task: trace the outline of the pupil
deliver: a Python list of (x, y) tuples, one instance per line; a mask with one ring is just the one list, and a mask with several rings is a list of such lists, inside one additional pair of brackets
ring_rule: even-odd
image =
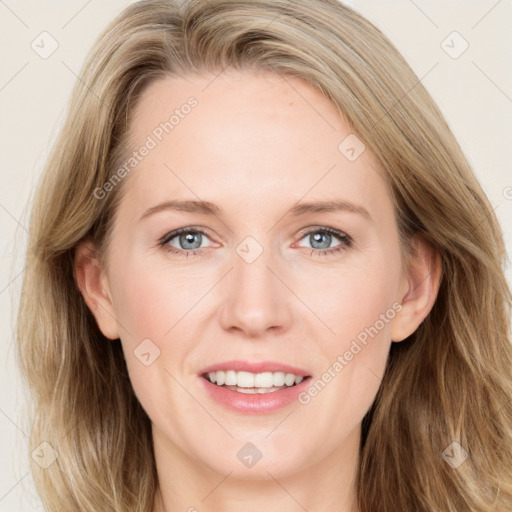
[(197, 234), (191, 233), (185, 233), (180, 236), (180, 244), (181, 244), (183, 248), (196, 249), (202, 244), (200, 244), (196, 247), (191, 247), (186, 244), (193, 244), (195, 238), (199, 237), (200, 235), (198, 232)]
[[(331, 235), (330, 235), (326, 233), (320, 233), (318, 232), (313, 235), (311, 235), (311, 236), (313, 240), (311, 244), (313, 248), (318, 248), (322, 249), (329, 248)], [(328, 241), (327, 245), (323, 247), (316, 247), (314, 244), (321, 240), (324, 236)]]

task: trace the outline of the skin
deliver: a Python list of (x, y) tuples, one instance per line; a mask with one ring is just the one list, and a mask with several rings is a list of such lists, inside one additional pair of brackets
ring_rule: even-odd
[[(106, 266), (102, 267), (89, 240), (77, 248), (75, 266), (79, 287), (103, 334), (112, 340), (120, 337), (135, 393), (152, 421), (159, 485), (153, 512), (197, 511), (291, 511), (302, 510), (356, 512), (355, 485), (361, 422), (377, 394), (391, 343), (401, 341), (414, 332), (433, 306), (439, 285), (440, 256), (420, 239), (414, 240), (417, 250), (409, 272), (403, 272), (393, 205), (375, 157), (367, 150), (350, 162), (337, 147), (351, 132), (331, 102), (306, 81), (265, 72), (224, 72), (213, 81), (213, 76), (170, 77), (153, 82), (144, 92), (134, 111), (130, 135), (133, 149), (139, 148), (155, 128), (192, 95), (199, 105), (143, 159), (121, 185), (126, 189), (117, 215)], [(371, 326), (396, 303), (401, 309), (306, 406), (296, 402), (277, 412), (250, 416), (226, 409), (206, 395), (197, 373), (207, 365), (232, 359), (280, 361), (303, 368), (318, 379), (367, 327)], [(217, 204), (224, 212), (218, 216), (166, 210), (138, 220), (147, 209), (170, 199), (206, 200)], [(366, 208), (371, 218), (349, 211), (309, 213), (294, 217), (286, 212), (299, 201), (346, 200)], [(186, 240), (176, 237), (167, 244), (183, 252), (183, 257), (167, 252), (157, 241), (166, 234), (181, 227), (201, 228), (206, 234), (191, 240), (204, 251), (188, 258)], [(235, 250), (248, 235), (257, 240), (264, 252), (249, 264)], [(147, 337), (160, 351), (159, 357), (147, 367), (132, 352)], [(249, 441), (261, 451), (263, 457), (249, 469), (235, 455)], [(333, 236), (315, 241), (314, 234), (328, 226), (352, 237), (352, 246)], [(312, 246), (320, 252), (338, 246), (343, 250), (330, 255), (312, 254)]]

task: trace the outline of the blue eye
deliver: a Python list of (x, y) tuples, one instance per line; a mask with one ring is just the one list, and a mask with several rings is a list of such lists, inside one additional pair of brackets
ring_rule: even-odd
[[(159, 243), (163, 247), (165, 247), (169, 252), (180, 255), (186, 254), (187, 257), (191, 255), (194, 256), (202, 252), (201, 242), (206, 235), (203, 231), (190, 228), (181, 228), (166, 235)], [(168, 244), (175, 238), (177, 238), (178, 245), (182, 246), (177, 248)]]
[[(301, 240), (308, 238), (312, 250), (310, 254), (323, 255), (328, 255), (336, 253), (350, 247), (352, 243), (352, 239), (346, 234), (331, 228), (318, 228), (307, 232)], [(330, 248), (333, 238), (337, 239), (342, 242), (338, 245)]]
[[(201, 243), (208, 238), (204, 231), (198, 229), (188, 228), (181, 228), (166, 235), (159, 241), (159, 245), (164, 248), (167, 252), (181, 256), (187, 257), (200, 255), (206, 247)], [(350, 247), (352, 243), (352, 239), (346, 234), (334, 229), (325, 227), (312, 230), (305, 233), (301, 239), (302, 240), (309, 236), (311, 255), (328, 255), (340, 252)], [(341, 243), (333, 247), (329, 247), (334, 239), (338, 239)], [(177, 239), (178, 248), (171, 243), (174, 239)], [(304, 248), (308, 247), (298, 246)]]

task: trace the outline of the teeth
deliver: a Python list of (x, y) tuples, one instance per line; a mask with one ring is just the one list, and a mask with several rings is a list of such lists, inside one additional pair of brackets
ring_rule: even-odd
[(295, 375), (291, 374), (286, 374), (285, 379), (285, 384), (288, 386), (292, 386), (295, 382)]
[[(236, 375), (237, 383), (237, 387), (249, 388), (254, 387), (255, 375), (251, 373), (243, 371), (239, 371)], [(217, 385), (219, 382), (219, 378), (223, 379), (222, 378), (223, 373), (225, 372), (219, 371), (217, 373)]]
[(228, 385), (236, 385), (237, 381), (237, 373), (234, 371), (230, 370), (225, 372), (225, 384)]
[(274, 374), (274, 380), (273, 382), (275, 386), (283, 386), (285, 383), (285, 373), (281, 372), (277, 372), (275, 373)]
[(236, 386), (239, 388), (260, 388), (260, 391), (254, 392), (266, 392), (270, 389), (276, 387), (282, 387), (285, 385), (289, 387), (299, 383), (305, 378), (291, 373), (277, 372), (266, 372), (255, 374), (250, 372), (229, 370), (227, 371), (217, 371), (208, 373), (208, 377), (210, 381), (220, 386), (224, 385), (229, 386)]
[[(260, 387), (258, 388), (264, 387), (268, 388), (273, 386), (273, 373), (271, 372), (266, 372), (264, 373), (260, 373), (255, 375), (253, 381), (254, 379), (254, 383), (253, 386), (256, 387)], [(252, 377), (252, 374), (248, 374), (251, 375)]]

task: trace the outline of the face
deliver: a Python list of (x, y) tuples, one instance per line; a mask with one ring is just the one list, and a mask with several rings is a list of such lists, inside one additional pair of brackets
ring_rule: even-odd
[[(422, 319), (405, 318), (404, 298), (411, 284), (402, 271), (399, 242), (393, 206), (377, 162), (368, 149), (363, 152), (334, 106), (318, 90), (303, 80), (266, 73), (226, 72), (218, 76), (194, 76), (162, 79), (151, 84), (144, 92), (133, 114), (130, 143), (138, 161), (118, 186), (125, 187), (109, 247), (108, 262), (101, 275), (102, 307), (94, 310), (101, 330), (110, 338), (120, 337), (135, 393), (152, 422), (157, 453), (165, 453), (224, 475), (259, 478), (290, 475), (357, 451), (361, 422), (378, 392), (391, 342), (407, 336)], [(230, 388), (209, 382), (204, 375), (228, 380)], [(172, 128), (165, 124), (175, 110)]]

